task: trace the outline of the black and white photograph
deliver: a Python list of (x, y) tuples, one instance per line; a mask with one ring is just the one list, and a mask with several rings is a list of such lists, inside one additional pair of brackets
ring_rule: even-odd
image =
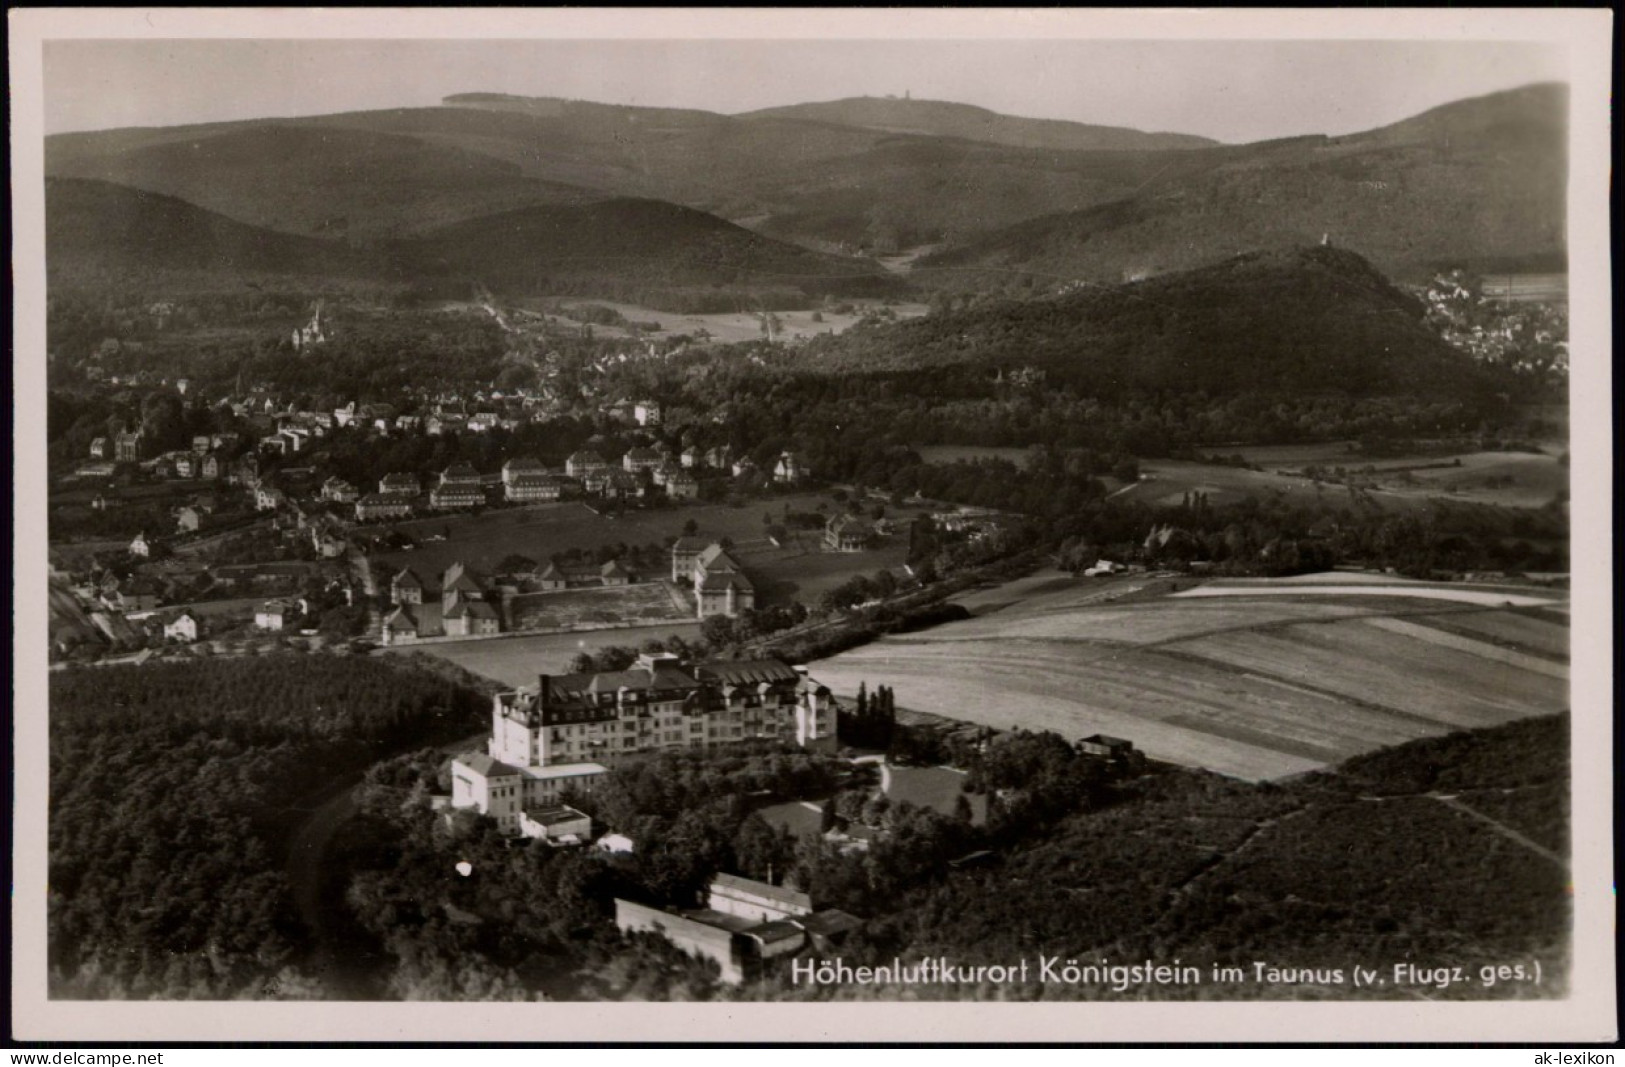
[(14, 1027), (61, 1033), (348, 1040), (379, 1033), (474, 1039), (483, 1017), (519, 1040), (672, 1038), (688, 1018), (774, 1020), (772, 1040), (1018, 1039), (1012, 1013), (1032, 1007), (1061, 1040), (1233, 1037), (1355, 1038), (1375, 1018), (1411, 1037), (1613, 1039), (1612, 694), (1607, 161), (1609, 11), (1208, 12), (173, 10), (37, 11), (12, 19), (16, 490)]

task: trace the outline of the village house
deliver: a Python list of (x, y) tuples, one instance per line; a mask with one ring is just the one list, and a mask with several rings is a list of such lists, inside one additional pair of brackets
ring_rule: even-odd
[(212, 513), (212, 508), (203, 504), (194, 504), (181, 507), (177, 513), (177, 526), (179, 531), (185, 533), (197, 532), (204, 526), (207, 516)]
[(755, 462), (748, 457), (743, 457), (733, 462), (730, 469), (734, 477), (743, 477), (754, 473), (757, 470)]
[(439, 485), (430, 490), (430, 507), (437, 510), (457, 510), (474, 508), (482, 506), (487, 502), (483, 491), (477, 481), (472, 485), (463, 484)]
[(424, 585), (421, 579), (412, 568), (406, 567), (392, 577), (390, 589), (390, 601), (394, 604), (421, 604), (424, 600)]
[(213, 447), (212, 437), (207, 434), (193, 436), (191, 443), (191, 450), (197, 455), (201, 456), (208, 453)]
[(801, 480), (806, 473), (796, 456), (792, 452), (786, 451), (781, 454), (775, 465), (773, 473), (774, 481), (783, 484), (790, 484)]
[(509, 479), (505, 476), (504, 494), (507, 501), (519, 503), (558, 500), (562, 494), (562, 486), (556, 478), (543, 474), (521, 474)]
[(246, 487), (253, 488), (259, 484), (260, 476), (260, 464), (256, 455), (251, 452), (239, 458), (234, 471), (233, 481)]
[(662, 465), (662, 458), (659, 453), (650, 448), (640, 447), (634, 447), (625, 454), (622, 459), (623, 470), (630, 472), (643, 472), (652, 471)]
[(827, 550), (839, 552), (858, 552), (867, 549), (872, 543), (876, 535), (874, 529), (866, 523), (849, 515), (835, 515), (826, 522), (824, 537), (824, 545)]
[(181, 454), (173, 457), (173, 467), (176, 478), (191, 479), (197, 476), (198, 470), (198, 462), (192, 454)]
[(676, 500), (684, 500), (697, 499), (699, 495), (699, 482), (695, 477), (685, 471), (679, 470), (668, 477), (665, 486), (665, 490), (669, 498)]
[(470, 487), (478, 489), (481, 485), (481, 477), (477, 470), (468, 463), (456, 463), (446, 468), (440, 472), (438, 484), (440, 488), (465, 488)]
[(468, 431), (474, 433), (485, 433), (497, 428), (501, 421), (496, 413), (488, 411), (481, 411), (469, 417), (466, 424)]
[(391, 494), (416, 495), (422, 490), (418, 474), (405, 472), (387, 473), (379, 482), (379, 493), (387, 495)]
[(698, 618), (721, 614), (732, 617), (754, 608), (754, 585), (744, 574), (743, 567), (718, 543), (708, 543), (699, 539), (683, 537), (674, 542), (672, 549), (672, 581), (690, 583), (695, 591)]
[(514, 457), (505, 461), (501, 469), (502, 482), (506, 486), (511, 486), (522, 479), (543, 477), (548, 473), (545, 465), (533, 457)]
[(201, 635), (202, 629), (198, 618), (189, 611), (183, 610), (164, 620), (162, 632), (164, 640), (188, 644), (196, 642)]
[(130, 555), (139, 558), (149, 558), (152, 551), (152, 544), (146, 537), (144, 532), (140, 532), (130, 543), (128, 550)]
[(361, 521), (410, 517), (414, 510), (415, 494), (389, 494), (379, 493), (362, 496), (356, 503), (356, 520)]
[(734, 458), (731, 446), (725, 445), (719, 445), (705, 452), (705, 466), (717, 469), (729, 469)]
[(320, 496), (322, 500), (337, 503), (354, 503), (361, 497), (357, 487), (337, 476), (327, 478), (322, 486)]
[(582, 478), (605, 471), (608, 466), (602, 458), (595, 452), (588, 450), (582, 450), (574, 453), (567, 458), (565, 466), (567, 475), (576, 478)]
[(119, 462), (136, 462), (142, 458), (145, 443), (143, 433), (138, 430), (133, 432), (121, 432), (116, 435), (114, 440), (115, 450), (115, 459)]
[(646, 484), (640, 475), (629, 471), (611, 469), (602, 473), (602, 485), (600, 492), (607, 499), (642, 498), (647, 490)]
[(95, 459), (103, 459), (107, 458), (108, 448), (108, 441), (106, 437), (96, 437), (91, 442), (89, 449), (90, 456)]
[(600, 579), (602, 584), (607, 587), (627, 586), (634, 580), (632, 574), (617, 560), (612, 560), (602, 565), (600, 569)]
[(659, 426), (661, 422), (661, 407), (657, 402), (650, 400), (643, 400), (635, 403), (633, 410), (634, 419), (641, 426)]
[(383, 621), (381, 627), (381, 642), (385, 645), (396, 645), (445, 635), (441, 601), (429, 599), (419, 604), (399, 604)]
[(696, 446), (690, 446), (682, 450), (679, 458), (681, 466), (686, 469), (693, 469), (704, 464), (703, 455)]
[(275, 599), (264, 602), (255, 609), (255, 626), (262, 631), (279, 632), (298, 618), (298, 613), (288, 601)]
[(280, 489), (273, 486), (262, 484), (255, 488), (255, 509), (261, 511), (275, 510), (286, 502), (286, 494)]
[(211, 452), (201, 459), (199, 466), (200, 475), (203, 479), (212, 480), (218, 479), (223, 471), (223, 461), (219, 453)]
[(501, 632), (500, 616), (494, 606), (483, 601), (459, 598), (442, 613), (444, 633), (448, 636), (490, 636)]

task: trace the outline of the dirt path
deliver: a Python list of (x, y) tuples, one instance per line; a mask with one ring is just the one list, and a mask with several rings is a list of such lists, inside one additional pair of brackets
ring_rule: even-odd
[(1565, 869), (1568, 869), (1568, 860), (1540, 845), (1518, 831), (1495, 819), (1463, 803), (1455, 796), (1431, 794), (1432, 798), (1456, 811), (1463, 813), (1485, 824), (1499, 834)]
[[(313, 938), (309, 969), (321, 978), (333, 995), (340, 999), (376, 999), (377, 959), (339, 950), (335, 918), (323, 896), (337, 873), (325, 862), (332, 840), (342, 826), (356, 814), (355, 794), (364, 772), (359, 770), (285, 810), (291, 813), (306, 813), (291, 835), (285, 868), (297, 912)], [(481, 747), (487, 735), (484, 731), (438, 747), (442, 753), (453, 755)]]

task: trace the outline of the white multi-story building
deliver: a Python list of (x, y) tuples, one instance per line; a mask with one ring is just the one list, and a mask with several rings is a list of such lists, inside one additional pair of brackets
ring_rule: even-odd
[(471, 807), (496, 818), (509, 832), (520, 832), (520, 814), (529, 808), (557, 804), (565, 784), (585, 790), (620, 759), (666, 750), (715, 747), (751, 740), (771, 740), (827, 751), (836, 747), (836, 709), (829, 691), (798, 669), (776, 660), (722, 661), (688, 666), (671, 654), (644, 654), (629, 671), (539, 676), (539, 686), (500, 693), (493, 698), (492, 729), (485, 753), (464, 754), (454, 762), (453, 807)]

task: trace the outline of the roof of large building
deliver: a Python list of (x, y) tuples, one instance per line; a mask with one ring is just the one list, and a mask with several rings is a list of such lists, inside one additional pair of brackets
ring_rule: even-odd
[(782, 886), (777, 886), (744, 877), (722, 873), (713, 878), (710, 888), (714, 892), (720, 889), (764, 898), (792, 907), (801, 908), (811, 913), (812, 907), (810, 896), (803, 892)]
[(696, 674), (701, 681), (727, 685), (750, 685), (766, 683), (797, 682), (801, 675), (791, 667), (776, 659), (719, 661), (699, 665), (696, 669)]
[(521, 769), (508, 765), (485, 754), (476, 752), (459, 755), (455, 760), (487, 778), (496, 777), (518, 776), (522, 773)]
[(862, 926), (862, 919), (839, 909), (829, 908), (798, 918), (795, 922), (809, 933), (818, 936), (840, 936)]
[(529, 766), (519, 769), (525, 777), (535, 780), (551, 780), (594, 776), (608, 773), (608, 768), (601, 764), (589, 762), (580, 763), (554, 764), (542, 766)]
[(702, 574), (696, 583), (696, 590), (702, 592), (725, 592), (730, 588), (744, 592), (754, 592), (754, 586), (743, 574), (732, 572), (713, 573), (708, 571)]
[(533, 471), (545, 471), (545, 465), (539, 460), (533, 457), (515, 457), (509, 459), (504, 463), (503, 470), (512, 472)]
[(677, 554), (698, 554), (704, 551), (711, 543), (707, 539), (695, 537), (684, 536), (677, 539), (673, 545), (673, 552)]
[(403, 587), (423, 587), (423, 582), (411, 567), (405, 567), (392, 578), (392, 585)]
[(525, 808), (526, 815), (534, 821), (543, 824), (563, 822), (590, 818), (585, 813), (564, 805), (553, 805), (545, 807)]
[(467, 617), (477, 619), (494, 620), (499, 619), (499, 614), (493, 606), (482, 601), (459, 600), (443, 617), (451, 619)]

